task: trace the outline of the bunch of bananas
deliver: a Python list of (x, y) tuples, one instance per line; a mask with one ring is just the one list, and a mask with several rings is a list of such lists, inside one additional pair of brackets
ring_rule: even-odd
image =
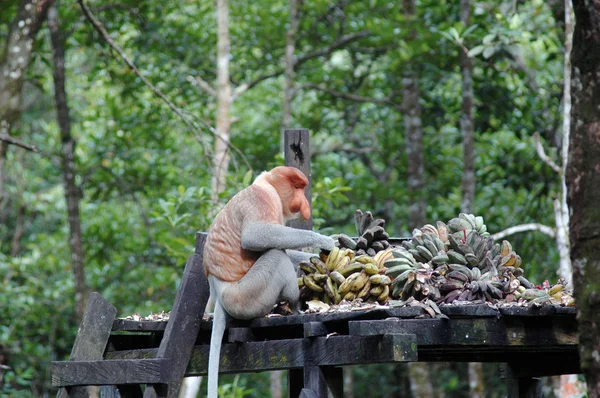
[(388, 241), (390, 235), (384, 230), (385, 220), (381, 219), (374, 219), (372, 213), (368, 211), (363, 213), (359, 208), (355, 213), (355, 224), (358, 237), (356, 241), (347, 235), (341, 233), (337, 236), (339, 248), (347, 248), (356, 251), (356, 255), (368, 255), (373, 257), (379, 252), (388, 249), (391, 245)]
[(552, 304), (566, 306), (575, 306), (575, 301), (572, 295), (572, 292), (567, 289), (566, 282), (562, 277), (556, 284), (550, 285), (547, 281), (541, 286), (537, 288), (533, 287), (529, 288), (525, 288), (524, 286), (519, 286), (515, 292), (513, 293), (511, 298), (518, 300), (518, 302), (530, 305)]
[(318, 300), (330, 304), (338, 304), (343, 300), (351, 301), (355, 299), (360, 299), (365, 302), (378, 302), (382, 304), (388, 301), (391, 283), (391, 279), (384, 274), (383, 261), (384, 255), (380, 256), (379, 263), (372, 257), (365, 255), (358, 255), (352, 250), (335, 247), (329, 254), (322, 253), (317, 257), (313, 257), (308, 261), (300, 262), (299, 267), (305, 274), (297, 279), (300, 290), (300, 297), (302, 301)]
[(418, 262), (413, 255), (406, 248), (399, 248), (392, 251), (393, 258), (386, 261), (384, 266), (388, 269), (385, 272), (387, 276), (393, 278), (392, 287), (392, 297), (407, 300), (410, 296), (420, 300), (426, 298), (437, 300), (441, 296), (438, 287), (443, 279), (439, 273), (433, 269), (430, 264)]
[(454, 264), (449, 264), (439, 267), (440, 271), (444, 276), (445, 282), (440, 285), (440, 292), (443, 296), (439, 302), (450, 303), (456, 300), (463, 301), (494, 301), (502, 298), (504, 292), (498, 287), (503, 287), (501, 283), (493, 272), (482, 273), (480, 269), (476, 267), (470, 268), (466, 265)]
[(459, 233), (465, 231), (469, 231), (473, 230), (477, 232), (485, 237), (489, 236), (489, 232), (487, 232), (487, 227), (484, 222), (483, 217), (479, 216), (475, 216), (472, 214), (460, 213), (459, 216), (450, 220), (447, 225), (450, 233)]
[(447, 241), (448, 235), (446, 234), (441, 237), (437, 228), (430, 224), (428, 224), (420, 229), (414, 229), (412, 239), (402, 242), (402, 247), (406, 249), (414, 258), (418, 262), (426, 263), (431, 262), (435, 265), (441, 264), (449, 261), (449, 260), (446, 254), (447, 246), (443, 239)]

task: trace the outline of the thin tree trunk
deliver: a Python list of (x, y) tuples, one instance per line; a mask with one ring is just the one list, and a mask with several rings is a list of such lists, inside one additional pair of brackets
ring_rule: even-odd
[[(418, 77), (415, 71), (415, 67), (409, 63), (406, 68), (403, 79), (403, 100), (402, 107), (404, 114), (404, 121), (407, 157), (408, 161), (407, 180), (410, 201), (409, 210), (409, 229), (417, 228), (425, 224), (425, 203), (423, 189), (424, 162), (423, 157), (423, 134), (420, 103), (419, 105), (420, 93), (418, 83)], [(428, 364), (416, 362), (408, 364), (411, 390), (414, 397), (424, 398), (433, 397), (433, 391)], [(409, 21), (410, 31), (406, 40), (414, 40), (417, 32), (414, 28), (416, 9), (415, 0), (403, 0), (402, 4), (405, 17)]]
[(282, 383), (283, 371), (271, 371), (270, 374), (270, 388), (271, 398), (283, 398), (283, 388)]
[(281, 150), (283, 153), (284, 141), (283, 130), (291, 128), (292, 118), (292, 113), (291, 104), (294, 96), (295, 86), (295, 51), (296, 37), (299, 23), (298, 12), (299, 0), (289, 0), (289, 12), (290, 14), (289, 25), (286, 36), (285, 65), (284, 97), (282, 121), (282, 127), (280, 143)]
[[(404, 114), (404, 119), (406, 147), (408, 162), (408, 171), (407, 182), (409, 193), (409, 198), (411, 202), (409, 209), (409, 224), (411, 229), (419, 227), (425, 224), (425, 201), (423, 191), (424, 160), (423, 159), (423, 133), (421, 115), (421, 110), (419, 102), (420, 94), (417, 75), (414, 71), (415, 67), (413, 65), (407, 64), (403, 80), (403, 102), (402, 107)], [(416, 11), (415, 0), (403, 0), (403, 10), (406, 17), (411, 25), (415, 23), (414, 18)], [(416, 34), (416, 30), (411, 27), (411, 32), (408, 36), (407, 40), (415, 39)]]
[(567, 169), (568, 202), (571, 216), (570, 226), (571, 255), (573, 270), (573, 279), (578, 312), (580, 357), (582, 370), (586, 377), (588, 393), (590, 397), (600, 397), (600, 295), (598, 288), (600, 281), (600, 217), (598, 202), (600, 195), (600, 111), (600, 20), (600, 1), (573, 0), (576, 24), (575, 23), (572, 58), (572, 95), (571, 130), (569, 145), (569, 161)]
[[(0, 134), (10, 135), (14, 124), (20, 118), (22, 88), (24, 75), (31, 61), (33, 49), (33, 42), (46, 16), (48, 8), (55, 0), (21, 0), (18, 10), (9, 30), (0, 64)], [(9, 144), (0, 140), (0, 211), (4, 208), (8, 199), (4, 188), (5, 178), (5, 170), (6, 152)]]
[[(460, 120), (460, 127), (463, 138), (463, 163), (462, 190), (461, 211), (467, 213), (474, 213), (474, 207), (476, 180), (475, 173), (475, 153), (474, 108), (473, 77), (472, 79), (473, 62), (466, 49), (461, 49), (460, 54), (460, 59), (462, 79), (462, 104)], [(468, 363), (469, 386), (471, 397), (476, 398), (481, 398), (485, 395), (483, 375), (483, 367), (481, 363)], [(466, 29), (470, 24), (471, 4), (470, 0), (460, 0), (460, 20)]]
[[(463, 87), (462, 92), (462, 108), (460, 120), (460, 126), (463, 137), (463, 165), (462, 188), (462, 199), (461, 208), (463, 212), (472, 213), (474, 205), (476, 180), (475, 173), (475, 157), (474, 148), (475, 144), (474, 121), (474, 102), (472, 70), (473, 68), (472, 59), (468, 54), (466, 50), (460, 50), (460, 57)], [(470, 25), (471, 4), (469, 0), (460, 0), (460, 18), (462, 23), (465, 28)]]
[(24, 223), (26, 206), (21, 197), (21, 203), (18, 209), (16, 222), (15, 231), (12, 238), (11, 245), (11, 256), (14, 257), (18, 255), (21, 247), (20, 242), (20, 238), (21, 240), (24, 230)]
[(196, 398), (198, 395), (202, 381), (203, 377), (201, 375), (196, 377), (186, 377), (183, 381), (179, 393), (178, 398)]
[(88, 288), (85, 281), (84, 258), (81, 235), (81, 226), (79, 210), (80, 191), (75, 181), (76, 174), (74, 157), (75, 141), (71, 134), (69, 111), (65, 87), (65, 55), (64, 40), (62, 36), (56, 7), (51, 7), (48, 14), (48, 21), (53, 49), (54, 63), (54, 73), (55, 99), (62, 146), (62, 165), (63, 179), (68, 216), (69, 232), (69, 241), (71, 253), (71, 263), (74, 279), (76, 305), (78, 320), (82, 319), (87, 299)]
[(409, 364), (408, 368), (410, 379), (410, 386), (413, 398), (435, 398), (429, 364), (425, 362), (414, 362)]
[(565, 0), (565, 50), (564, 67), (563, 120), (563, 132), (561, 150), (561, 198), (554, 201), (555, 217), (557, 229), (556, 240), (560, 256), (559, 275), (565, 279), (570, 287), (572, 285), (572, 268), (570, 256), (569, 225), (569, 211), (567, 202), (566, 171), (568, 160), (570, 127), (571, 117), (571, 56), (573, 40), (573, 12), (571, 0)]
[(474, 362), (468, 364), (468, 374), (469, 382), (470, 398), (484, 398), (485, 396), (484, 380), (483, 373), (483, 364)]
[(345, 398), (354, 398), (354, 377), (353, 368), (349, 366), (345, 366), (343, 369), (343, 389)]
[(212, 182), (212, 198), (214, 203), (218, 202), (219, 194), (225, 190), (226, 179), (230, 158), (229, 148), (231, 119), (230, 112), (230, 107), (232, 100), (232, 95), (229, 72), (230, 43), (229, 26), (228, 0), (217, 0), (217, 90), (217, 106), (216, 129), (221, 138), (215, 138), (214, 164)]

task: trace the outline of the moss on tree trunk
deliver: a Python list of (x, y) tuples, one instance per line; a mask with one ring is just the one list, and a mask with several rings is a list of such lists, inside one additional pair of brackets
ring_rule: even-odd
[(573, 101), (569, 158), (567, 173), (568, 199), (571, 213), (570, 228), (570, 237), (572, 244), (571, 254), (575, 292), (578, 307), (581, 363), (588, 385), (589, 396), (600, 397), (600, 1), (575, 0), (573, 4), (576, 18), (572, 58), (572, 95)]

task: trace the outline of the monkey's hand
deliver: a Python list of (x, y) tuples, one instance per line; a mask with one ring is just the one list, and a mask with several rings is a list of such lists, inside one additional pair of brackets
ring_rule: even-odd
[(302, 230), (275, 224), (257, 222), (245, 223), (242, 231), (241, 242), (242, 248), (247, 250), (260, 251), (271, 249), (288, 249), (317, 248), (326, 250), (330, 250), (336, 245), (331, 238), (309, 230)]

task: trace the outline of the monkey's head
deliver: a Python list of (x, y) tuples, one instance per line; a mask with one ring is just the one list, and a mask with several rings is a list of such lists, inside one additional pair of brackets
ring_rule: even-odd
[(268, 180), (278, 193), (281, 199), (284, 219), (293, 219), (298, 213), (306, 220), (310, 219), (311, 213), (310, 206), (304, 192), (305, 188), (308, 184), (308, 178), (298, 169), (292, 167), (282, 166), (277, 166), (268, 173)]

